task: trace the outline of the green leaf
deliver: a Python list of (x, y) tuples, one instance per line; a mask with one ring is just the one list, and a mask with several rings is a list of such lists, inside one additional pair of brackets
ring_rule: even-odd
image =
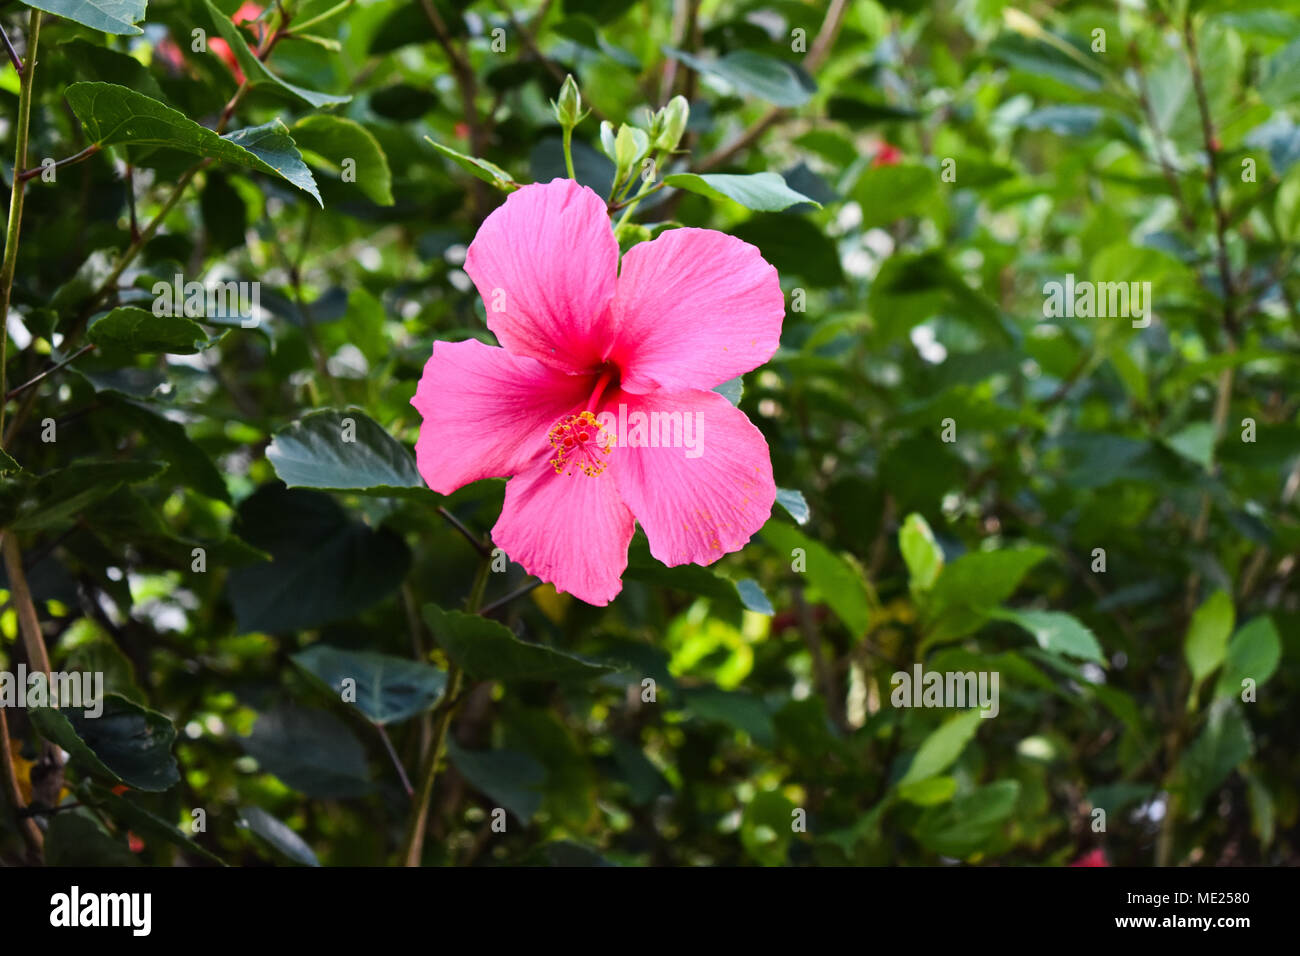
[(1031, 546), (1025, 548), (967, 553), (943, 570), (928, 596), (925, 606), (927, 630), (926, 645), (957, 639), (977, 629), (997, 606), (1012, 595), (1028, 571), (1044, 559), (1048, 553), (1043, 547)]
[(770, 600), (762, 589), (760, 584), (755, 579), (743, 579), (735, 584), (736, 590), (744, 606), (751, 611), (771, 617), (775, 612)]
[(374, 529), (350, 519), (328, 495), (271, 485), (262, 488), (240, 505), (236, 527), (241, 540), (272, 555), (272, 561), (238, 567), (229, 573), (227, 588), (241, 634), (256, 631), (288, 631), (314, 627), (361, 613), (399, 587), (410, 563), (410, 551), (400, 536), (387, 528)]
[(1015, 623), (1033, 635), (1039, 646), (1046, 651), (1101, 664), (1105, 664), (1105, 656), (1093, 632), (1072, 615), (1063, 612), (1035, 610), (1013, 610), (1007, 609), (994, 612), (993, 617)]
[(309, 151), (324, 160), (336, 175), (343, 171), (345, 161), (351, 159), (354, 164), (355, 184), (371, 201), (379, 205), (390, 206), (394, 204), (391, 186), (392, 176), (386, 154), (374, 136), (363, 126), (353, 120), (331, 115), (319, 114), (306, 117), (294, 125), (292, 133), (295, 142), (300, 149)]
[(922, 743), (905, 774), (897, 784), (901, 787), (935, 776), (946, 769), (957, 759), (978, 728), (981, 718), (979, 710), (968, 710), (949, 719), (934, 731), (930, 733)]
[(426, 487), (413, 458), (403, 445), (357, 408), (324, 408), (277, 432), (265, 454), (279, 478), (291, 488), (309, 488), (361, 494), (399, 494), (414, 489), (424, 492)]
[(82, 124), (90, 141), (101, 146), (120, 145), (164, 147), (280, 176), (312, 195), (323, 206), (310, 171), (303, 162), (287, 129), (279, 120), (222, 136), (202, 126), (183, 114), (143, 94), (116, 84), (96, 82), (79, 82), (69, 86), (65, 92), (67, 103)]
[(103, 674), (104, 691), (115, 693), (142, 705), (146, 703), (144, 693), (136, 679), (134, 664), (118, 647), (108, 632), (90, 618), (81, 618), (70, 626), (60, 638), (55, 659), (59, 669), (65, 672)]
[(345, 680), (352, 680), (355, 700), (350, 701), (372, 721), (380, 725), (398, 723), (430, 709), (436, 704), (446, 685), (447, 674), (426, 663), (374, 652), (342, 650), (318, 643), (292, 657), (293, 661), (336, 693), (343, 692)]
[(250, 86), (270, 85), (299, 99), (316, 108), (350, 102), (351, 96), (338, 96), (305, 89), (287, 82), (272, 73), (258, 57), (253, 53), (243, 35), (229, 18), (223, 14), (208, 0), (203, 0), (214, 26), (221, 37), (228, 45)]
[(145, 18), (147, 0), (21, 0), (25, 5), (83, 25), (99, 32), (116, 35), (140, 35), (143, 31), (137, 24)]
[(179, 828), (156, 815), (127, 796), (114, 794), (111, 790), (97, 784), (93, 786), (94, 802), (107, 811), (114, 821), (144, 838), (170, 843), (187, 853), (219, 866), (227, 865), (220, 857), (193, 841)]
[(1207, 469), (1213, 465), (1215, 444), (1215, 430), (1212, 424), (1204, 422), (1196, 422), (1188, 425), (1164, 441), (1175, 452), (1195, 464)]
[(1275, 220), (1280, 240), (1287, 242), (1300, 242), (1300, 163), (1290, 169), (1284, 177), (1276, 195), (1275, 204)]
[(350, 729), (331, 713), (321, 710), (308, 710), (289, 705), (279, 705), (259, 715), (250, 736), (240, 740), (246, 752), (257, 760), (260, 770), (275, 776), (290, 788), (317, 799), (339, 799), (363, 796), (372, 790), (364, 749)]
[(323, 209), (324, 204), (312, 175), (302, 158), (291, 135), (282, 122), (278, 118), (260, 126), (249, 127), (229, 133), (223, 138), (229, 142), (241, 147), (258, 159), (262, 167), (268, 168), (300, 189), (313, 196)]
[(821, 204), (789, 187), (780, 175), (769, 171), (746, 175), (677, 173), (666, 176), (663, 182), (668, 186), (717, 199), (730, 199), (751, 210), (773, 212), (779, 211), (801, 203), (810, 203), (820, 209)]
[(957, 787), (956, 777), (948, 776), (932, 776), (897, 787), (899, 797), (918, 806), (930, 807), (945, 803), (954, 797)]
[(0, 504), (0, 511), (12, 509), (0, 523), (15, 531), (53, 530), (74, 523), (91, 504), (114, 493), (121, 485), (146, 481), (159, 475), (166, 466), (161, 462), (117, 461), (84, 461), (50, 472), (22, 488), (15, 498)]
[(575, 657), (542, 645), (524, 643), (503, 625), (490, 619), (457, 611), (445, 611), (432, 603), (424, 606), (424, 618), (439, 645), (456, 664), (475, 680), (527, 681), (544, 681), (586, 680), (608, 673), (612, 668)]
[(988, 54), (1030, 74), (1046, 76), (1082, 91), (1097, 92), (1103, 88), (1103, 74), (1095, 67), (1086, 65), (1086, 53), (1083, 60), (1073, 58), (1057, 45), (1013, 33), (1003, 33), (988, 46)]
[(498, 166), (486, 160), (468, 156), (441, 144), (426, 136), (425, 140), (441, 153), (449, 158), (462, 168), (481, 180), (499, 189), (508, 192), (519, 187), (518, 183), (514, 182), (510, 175)]
[(148, 442), (164, 456), (168, 463), (167, 475), (190, 488), (213, 499), (229, 503), (230, 497), (224, 478), (211, 459), (188, 435), (184, 426), (157, 413), (151, 408), (135, 402), (122, 401), (117, 403), (118, 410), (128, 419), (134, 422)]
[(745, 733), (761, 748), (771, 748), (775, 742), (775, 721), (762, 699), (741, 691), (729, 691), (716, 688), (700, 688), (685, 691), (683, 695), (683, 708), (703, 719), (720, 722)]
[(284, 823), (260, 808), (250, 806), (239, 808), (240, 824), (259, 837), (292, 862), (311, 867), (316, 867), (320, 865), (316, 855), (302, 838)]
[(759, 791), (745, 807), (741, 821), (740, 834), (741, 842), (749, 856), (765, 866), (780, 866), (787, 861), (788, 849), (794, 835), (792, 824), (797, 809), (791, 800), (778, 789)]
[(773, 213), (756, 214), (732, 230), (735, 236), (758, 247), (767, 261), (777, 268), (783, 277), (790, 273), (799, 276), (808, 284), (823, 288), (840, 286), (845, 280), (837, 247), (819, 226), (807, 218)]
[(524, 824), (530, 823), (542, 805), (542, 789), (546, 775), (545, 768), (529, 754), (512, 750), (473, 751), (462, 748), (449, 736), (447, 742), (448, 759), (473, 787), (506, 809)]
[(820, 597), (836, 614), (856, 640), (867, 632), (870, 624), (870, 604), (866, 583), (858, 569), (847, 561), (832, 553), (828, 548), (789, 525), (770, 520), (759, 533), (776, 550), (781, 553), (782, 560), (797, 564), (802, 557), (809, 583), (817, 590)]
[(1184, 643), (1185, 658), (1191, 671), (1194, 687), (1223, 663), (1226, 654), (1229, 637), (1234, 629), (1235, 611), (1231, 597), (1225, 591), (1217, 591), (1198, 608), (1193, 615)]
[(738, 406), (743, 396), (743, 376), (738, 376), (715, 387), (713, 391), (723, 395), (734, 406)]
[(116, 308), (92, 322), (87, 329), (87, 339), (98, 347), (137, 353), (163, 352), (173, 354), (195, 354), (208, 342), (208, 336), (201, 326), (190, 319), (180, 316), (158, 316), (142, 308), (127, 306)]
[(351, 408), (345, 410), (327, 409), (312, 413), (276, 433), (266, 454), (278, 477), (291, 488), (309, 488), (377, 495), (390, 495), (427, 489), (413, 458), (405, 447), (359, 409)]
[(944, 555), (924, 517), (915, 512), (907, 516), (899, 533), (900, 551), (909, 570), (910, 588), (915, 592), (927, 591), (932, 587), (944, 565)]
[(1260, 97), (1264, 102), (1282, 111), (1294, 101), (1295, 91), (1300, 85), (1300, 38), (1293, 41), (1273, 55), (1267, 62), (1263, 69), (1258, 91)]
[(91, 813), (82, 807), (55, 815), (45, 835), (44, 864), (53, 867), (115, 867), (138, 866), (140, 862), (123, 841), (111, 835)]
[(167, 717), (137, 704), (120, 695), (105, 693), (103, 700), (103, 712), (97, 717), (87, 717), (82, 709), (64, 708), (34, 708), (29, 711), (30, 718), (43, 737), (66, 751), (91, 774), (138, 790), (156, 792), (167, 790), (179, 781), (180, 774), (171, 750), (176, 731)]
[(898, 165), (869, 168), (863, 172), (852, 192), (852, 197), (862, 206), (863, 220), (860, 228), (864, 230), (874, 226), (884, 226), (917, 213), (937, 190), (938, 173), (921, 165)]
[(914, 835), (922, 844), (936, 853), (957, 858), (966, 858), (977, 852), (996, 835), (1001, 826), (1012, 814), (1020, 793), (1020, 783), (1015, 780), (1001, 780), (978, 788), (970, 793), (955, 798), (951, 803), (927, 810), (918, 822)]
[(1244, 679), (1253, 680), (1256, 688), (1262, 686), (1276, 671), (1282, 652), (1280, 637), (1272, 620), (1267, 616), (1260, 616), (1253, 619), (1238, 630), (1227, 647), (1223, 668), (1215, 687), (1215, 697), (1238, 697), (1242, 692)]
[(807, 524), (810, 518), (810, 508), (801, 490), (777, 488), (776, 503), (780, 505), (795, 522), (801, 526)]
[(118, 83), (158, 100), (166, 99), (156, 79), (140, 61), (129, 55), (78, 38), (60, 44), (59, 53), (75, 66), (81, 76), (91, 81), (104, 80)]
[(1208, 717), (1200, 735), (1184, 751), (1176, 770), (1176, 784), (1185, 797), (1187, 811), (1197, 816), (1205, 801), (1222, 783), (1230, 773), (1252, 754), (1254, 747), (1250, 730), (1242, 714), (1240, 705), (1230, 698), (1220, 698), (1211, 704)]
[(815, 85), (793, 66), (782, 60), (748, 50), (733, 51), (718, 59), (708, 60), (671, 47), (664, 47), (664, 52), (695, 70), (720, 77), (741, 93), (754, 96), (777, 106), (792, 108), (802, 106), (809, 102), (815, 90)]
[(752, 588), (747, 588), (742, 592), (740, 584), (722, 576), (709, 568), (691, 564), (668, 567), (653, 559), (643, 547), (634, 544), (630, 551), (628, 566), (624, 573), (624, 578), (666, 588), (672, 588), (709, 598), (717, 607), (728, 608), (743, 607), (763, 613), (771, 613), (760, 608), (770, 604), (764, 594), (761, 601)]

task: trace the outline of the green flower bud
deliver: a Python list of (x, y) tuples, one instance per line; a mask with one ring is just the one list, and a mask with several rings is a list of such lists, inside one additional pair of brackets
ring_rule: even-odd
[(557, 101), (551, 102), (557, 120), (564, 129), (571, 129), (577, 125), (586, 114), (582, 109), (582, 98), (577, 85), (572, 75), (567, 75), (563, 84)]
[(670, 151), (676, 148), (686, 128), (689, 117), (689, 103), (681, 94), (673, 97), (662, 112), (662, 131), (656, 138), (654, 142), (655, 148), (666, 151)]
[(609, 121), (602, 121), (600, 128), (600, 138), (603, 150), (611, 160), (616, 160), (616, 139), (614, 127)]
[(615, 141), (615, 161), (619, 171), (625, 171), (633, 167), (649, 149), (649, 138), (645, 132), (638, 128), (623, 124), (620, 128)]

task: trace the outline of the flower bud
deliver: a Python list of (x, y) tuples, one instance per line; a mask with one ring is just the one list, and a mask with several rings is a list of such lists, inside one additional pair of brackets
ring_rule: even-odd
[(632, 168), (649, 149), (649, 138), (643, 130), (624, 123), (620, 128), (615, 141), (615, 161), (619, 171), (624, 172)]
[(689, 103), (681, 94), (673, 97), (667, 106), (661, 111), (662, 117), (662, 130), (655, 140), (655, 148), (666, 151), (670, 151), (676, 148), (685, 130), (689, 117)]
[(602, 149), (611, 160), (616, 160), (616, 138), (613, 125), (608, 121), (602, 121), (600, 128), (600, 137)]
[(571, 129), (577, 125), (586, 114), (582, 111), (582, 98), (577, 85), (572, 75), (567, 75), (563, 84), (557, 101), (553, 101), (552, 105), (557, 121), (564, 129)]

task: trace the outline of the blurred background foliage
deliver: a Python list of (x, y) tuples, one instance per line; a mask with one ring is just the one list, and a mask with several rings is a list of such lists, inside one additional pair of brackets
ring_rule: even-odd
[[(443, 720), (449, 660), (466, 671), (427, 818), (423, 863), (811, 864), (1069, 863), (1098, 848), (1114, 865), (1300, 863), (1295, 737), (1300, 649), (1297, 244), (1300, 228), (1300, 11), (1253, 2), (1038, 3), (742, 0), (602, 0), (237, 3), (151, 0), (138, 33), (77, 24), (81, 0), (48, 0), (39, 46), (27, 167), (105, 148), (27, 184), (5, 372), (10, 390), (75, 357), (9, 399), (0, 508), (9, 562), (0, 654), (9, 670), (32, 656), (20, 627), (27, 587), (55, 667), (106, 672), (112, 719), (8, 710), (16, 784), (37, 807), (47, 862), (388, 864), (402, 860), (413, 813), (407, 789)], [(738, 402), (770, 442), (782, 503), (750, 546), (708, 568), (658, 566), (638, 531), (622, 596), (600, 609), (539, 587), (516, 565), (486, 571), (482, 620), (459, 614), (483, 564), (476, 549), (500, 513), (504, 481), (479, 482), (446, 499), (422, 487), (410, 451), (420, 423), (409, 402), (434, 339), (492, 338), (462, 264), (467, 243), (506, 187), (565, 175), (562, 132), (549, 103), (571, 73), (591, 113), (573, 134), (576, 177), (607, 195), (614, 175), (599, 122), (638, 124), (678, 93), (691, 104), (686, 136), (660, 173), (776, 174), (810, 202), (767, 212), (721, 197), (664, 188), (637, 206), (623, 245), (677, 224), (719, 228), (757, 245), (779, 271), (789, 306), (780, 352), (745, 380)], [(891, 706), (891, 674), (924, 669), (999, 673), (998, 716)], [(141, 320), (158, 281), (259, 281), (262, 319)], [(219, 148), (183, 124), (151, 141), (134, 93), (222, 132), (282, 121), (291, 136), (253, 154), (286, 173), (195, 161)], [(1150, 282), (1154, 320), (1046, 316), (1045, 283), (1077, 280)], [(11, 183), (21, 81), (9, 66), (0, 77), (5, 183)], [(30, 860), (13, 813), (0, 819), (0, 858)], [(9, 1), (0, 18), (21, 54), (29, 38), (28, 7)], [(331, 457), (326, 441), (352, 418), (356, 449)], [(115, 83), (114, 89), (79, 107), (75, 83)], [(63, 772), (42, 761), (42, 739), (72, 754)], [(95, 110), (135, 109), (117, 135)], [(345, 676), (359, 680), (355, 704), (336, 691)]]

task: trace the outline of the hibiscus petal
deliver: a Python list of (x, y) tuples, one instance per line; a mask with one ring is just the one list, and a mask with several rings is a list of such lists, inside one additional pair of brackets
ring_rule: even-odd
[(429, 487), (447, 495), (466, 484), (483, 478), (512, 475), (527, 470), (551, 450), (546, 434), (555, 421), (580, 404), (591, 393), (592, 377), (567, 375), (530, 358), (522, 358), (474, 339), (456, 343), (436, 342), (411, 403), (424, 416), (416, 446), (417, 466)]
[(548, 461), (508, 481), (501, 515), (491, 534), (494, 542), (530, 573), (589, 604), (604, 606), (622, 590), (621, 576), (627, 565), (627, 550), (635, 528), (632, 514), (620, 498), (611, 468), (597, 475), (557, 474)]
[(621, 368), (623, 388), (644, 393), (655, 387), (673, 390), (711, 388), (767, 362), (778, 347), (785, 307), (777, 273), (753, 245), (714, 230), (686, 228), (669, 230), (650, 242), (636, 245), (624, 256), (612, 309), (617, 341), (609, 356)]
[(767, 443), (757, 428), (722, 396), (712, 391), (691, 390), (677, 393), (658, 391), (642, 395), (621, 393), (617, 401), (626, 406), (626, 421), (622, 407), (606, 408), (618, 415), (615, 481), (625, 502), (646, 531), (653, 557), (669, 566), (687, 563), (709, 564), (726, 553), (740, 550), (770, 517), (776, 493)]
[(618, 263), (618, 250), (603, 200), (590, 189), (565, 178), (527, 186), (511, 194), (484, 222), (468, 250), (464, 268), (477, 287), (487, 311), (487, 323), (502, 345), (513, 354), (535, 358), (553, 367), (571, 372), (591, 369), (600, 363), (607, 344), (607, 308), (614, 292)]

